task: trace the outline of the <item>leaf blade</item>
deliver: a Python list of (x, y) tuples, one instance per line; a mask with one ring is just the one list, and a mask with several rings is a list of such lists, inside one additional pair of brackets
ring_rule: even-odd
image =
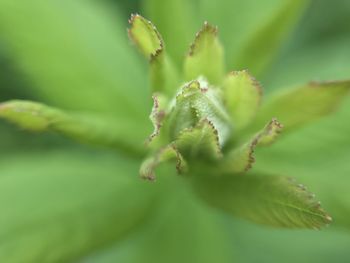
[(80, 115), (76, 113), (70, 113), (39, 103), (28, 101), (15, 100), (6, 102), (0, 104), (0, 117), (24, 129), (36, 132), (53, 131), (83, 143), (108, 147), (124, 150), (127, 153), (139, 155), (144, 152), (142, 145), (143, 136), (133, 124), (133, 122), (124, 121), (116, 122), (116, 119), (112, 119), (101, 116), (97, 117), (93, 115)]
[(205, 22), (202, 28), (196, 35), (196, 37), (185, 60), (184, 69), (187, 82), (193, 80), (201, 76), (206, 78), (211, 84), (221, 84), (225, 71), (223, 53), (223, 49), (218, 39), (217, 34), (217, 28), (212, 26)]
[(262, 95), (262, 89), (260, 85), (246, 70), (240, 71), (232, 72), (228, 75), (224, 81), (223, 88), (225, 102), (230, 113), (235, 129), (239, 130), (243, 128), (249, 124), (255, 116), (260, 106), (261, 99)]
[(343, 99), (350, 91), (350, 81), (344, 80), (345, 81), (322, 82), (312, 82), (308, 84), (296, 87), (293, 89), (286, 89), (277, 94), (271, 96), (271, 98), (263, 105), (256, 118), (256, 121), (253, 126), (260, 125), (268, 119), (272, 117), (278, 118), (284, 125), (286, 131), (300, 127), (320, 118), (334, 111)]
[(207, 177), (197, 176), (194, 187), (202, 198), (211, 205), (216, 208), (220, 209), (229, 214), (243, 218), (260, 224), (264, 224), (276, 227), (293, 228), (319, 228), (330, 223), (332, 219), (320, 206), (310, 193), (305, 190), (304, 186), (297, 184), (289, 178), (271, 175), (250, 174), (246, 176), (241, 176)]

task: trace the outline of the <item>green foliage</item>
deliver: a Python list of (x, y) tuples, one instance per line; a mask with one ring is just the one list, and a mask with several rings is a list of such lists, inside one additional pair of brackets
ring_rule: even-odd
[(0, 104), (0, 117), (5, 119), (17, 125), (22, 128), (38, 132), (49, 131), (53, 131), (81, 142), (124, 150), (126, 152), (139, 155), (144, 152), (140, 145), (142, 141), (142, 133), (138, 135), (137, 128), (131, 121), (123, 120), (116, 121), (115, 119), (90, 115), (74, 113), (69, 113), (38, 103), (27, 101), (11, 101)]
[(333, 82), (314, 82), (294, 88), (284, 90), (270, 98), (259, 111), (255, 123), (260, 124), (265, 122), (272, 116), (278, 118), (284, 125), (286, 130), (287, 130), (299, 127), (333, 112), (339, 104), (350, 91), (350, 81), (335, 81)]
[(196, 178), (195, 187), (201, 196), (210, 204), (227, 212), (237, 216), (245, 218), (258, 223), (279, 227), (294, 228), (319, 228), (331, 222), (331, 217), (321, 208), (319, 203), (314, 198), (312, 194), (306, 191), (304, 186), (296, 183), (290, 178), (267, 175), (249, 174), (245, 176), (205, 177)]
[(240, 71), (236, 72), (231, 72), (225, 79), (223, 85), (225, 103), (227, 108), (230, 113), (231, 117), (236, 129), (241, 129), (248, 125), (251, 122), (258, 110), (260, 105), (262, 93), (262, 89), (259, 83), (246, 71)]
[[(45, 153), (34, 153), (30, 155), (18, 155), (1, 159), (2, 172), (0, 178), (0, 201), (2, 205), (3, 212), (0, 218), (0, 234), (3, 239), (0, 248), (0, 259), (4, 262), (54, 262), (75, 260), (91, 250), (100, 247), (109, 242), (123, 238), (126, 234), (142, 223), (148, 216), (152, 203), (153, 190), (128, 175), (136, 170), (135, 163), (130, 160), (103, 155), (97, 157), (72, 150), (72, 151)], [(130, 195), (127, 199), (123, 198), (126, 194)], [(103, 165), (106, 169), (100, 170)]]
[[(145, 0), (140, 5), (151, 22), (140, 15), (131, 15), (129, 28), (130, 44), (125, 34), (127, 15), (119, 10), (120, 2), (110, 5), (105, 1), (34, 0), (27, 3), (17, 0), (0, 0), (0, 57), (5, 59), (1, 64), (0, 96), (5, 102), (0, 103), (0, 117), (17, 125), (23, 131), (16, 131), (2, 123), (0, 127), (2, 155), (0, 161), (0, 203), (3, 210), (0, 217), (0, 262), (174, 262), (283, 262), (295, 261), (339, 262), (348, 256), (348, 233), (338, 234), (338, 229), (349, 229), (350, 206), (348, 192), (349, 101), (346, 97), (350, 86), (347, 80), (332, 80), (349, 78), (349, 36), (338, 15), (345, 13), (347, 5), (337, 0), (331, 3), (313, 1), (309, 10), (307, 0), (287, 1), (270, 0), (266, 1), (218, 0), (175, 1)], [(148, 83), (145, 65), (131, 48), (133, 43), (149, 64)], [(308, 185), (322, 202), (322, 206), (304, 186), (296, 183), (291, 176)], [(89, 145), (73, 147), (73, 142), (59, 139), (59, 134)], [(280, 230), (271, 228), (323, 229), (319, 232)], [(262, 81), (267, 99), (262, 98), (262, 88), (247, 70)], [(157, 181), (152, 183), (140, 180), (137, 175), (153, 181), (157, 172)], [(336, 32), (327, 31), (335, 19)], [(273, 91), (293, 84), (297, 88)], [(324, 229), (331, 221), (330, 214), (334, 220), (328, 231)], [(288, 136), (278, 136), (284, 127)], [(194, 42), (188, 46), (203, 22)], [(307, 19), (299, 20), (307, 9)], [(138, 2), (122, 4), (137, 7)], [(227, 62), (231, 73), (227, 73), (224, 56)], [(327, 9), (327, 27), (323, 20)], [(93, 150), (88, 146), (105, 146)], [(36, 135), (23, 135), (30, 130)], [(256, 242), (264, 244), (263, 251)], [(318, 120), (332, 113), (332, 117)], [(259, 224), (250, 224), (238, 218)], [(18, 98), (33, 100), (12, 100)]]
[(210, 83), (215, 84), (221, 84), (222, 79), (225, 72), (224, 60), (223, 55), (223, 49), (217, 37), (217, 28), (212, 26), (205, 22), (202, 28), (196, 35), (196, 37), (190, 48), (190, 50), (186, 58), (184, 67), (186, 80), (190, 81), (199, 77), (205, 76)]

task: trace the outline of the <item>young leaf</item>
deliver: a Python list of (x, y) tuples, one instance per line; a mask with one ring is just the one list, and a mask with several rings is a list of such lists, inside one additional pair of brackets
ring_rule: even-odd
[(194, 187), (202, 198), (210, 205), (232, 215), (244, 218), (257, 223), (278, 227), (291, 228), (307, 228), (318, 229), (330, 223), (332, 219), (320, 206), (311, 193), (307, 192), (304, 186), (296, 183), (289, 178), (270, 175), (250, 174), (246, 176), (196, 176), (194, 183)]
[(161, 149), (152, 156), (144, 160), (142, 164), (141, 165), (139, 173), (140, 173), (141, 178), (153, 181), (156, 179), (155, 174), (155, 169), (161, 164), (165, 162), (172, 161), (176, 160), (176, 169), (179, 174), (180, 174), (184, 173), (187, 169), (187, 165), (181, 154), (175, 146), (176, 145), (172, 144)]
[(312, 82), (308, 84), (291, 89), (287, 89), (272, 97), (263, 105), (258, 114), (253, 126), (256, 129), (258, 125), (260, 126), (270, 118), (275, 117), (279, 119), (284, 124), (285, 130), (293, 129), (302, 126), (334, 111), (343, 99), (350, 91), (350, 81), (335, 81), (333, 82)]
[(223, 53), (223, 49), (218, 39), (217, 34), (217, 28), (212, 26), (205, 22), (202, 28), (196, 35), (196, 37), (190, 48), (189, 53), (186, 58), (184, 67), (186, 79), (189, 81), (197, 78), (203, 76), (208, 80), (210, 84), (220, 84), (224, 76), (225, 71)]
[[(149, 108), (148, 89), (144, 87), (147, 79), (137, 58), (128, 44), (125, 26), (117, 17), (121, 17), (117, 9), (108, 8), (107, 4), (101, 1), (69, 0), (55, 0), (51, 1), (35, 0), (28, 2), (17, 0), (1, 0), (0, 5), (0, 30), (1, 40), (7, 56), (14, 62), (17, 69), (28, 79), (35, 94), (45, 101), (52, 105), (72, 110), (79, 110), (114, 113), (121, 117), (126, 112), (141, 122), (146, 120)], [(142, 126), (146, 127), (147, 122)]]
[(232, 61), (235, 68), (247, 68), (256, 75), (261, 74), (265, 68), (269, 65), (284, 41), (288, 36), (299, 20), (309, 1), (307, 0), (288, 0), (283, 3), (282, 6), (265, 21), (256, 28), (246, 40), (239, 51), (239, 55)]
[(182, 130), (193, 127), (201, 120), (206, 119), (211, 122), (218, 133), (219, 142), (221, 147), (226, 142), (230, 134), (231, 130), (230, 118), (222, 104), (216, 90), (208, 85), (204, 80), (200, 79), (186, 84), (176, 98), (176, 102), (169, 116), (168, 125), (172, 140), (176, 140), (177, 137)]
[(137, 173), (137, 163), (127, 159), (123, 159), (115, 155), (101, 154), (85, 154), (71, 149), (65, 152), (39, 152), (28, 155), (20, 154), (3, 158), (0, 162), (1, 167), (0, 186), (0, 204), (2, 208), (2, 213), (0, 219), (0, 236), (4, 239), (0, 244), (0, 262), (26, 262), (30, 263), (45, 262), (71, 262), (78, 261), (81, 257), (123, 238), (134, 231), (145, 222), (153, 203), (156, 193), (155, 189), (146, 185), (130, 174)]
[(135, 154), (139, 155), (143, 153), (142, 144), (142, 134), (138, 134), (138, 126), (127, 120), (120, 120), (120, 123), (115, 119), (101, 117), (81, 115), (70, 113), (35, 102), (16, 100), (18, 101), (11, 101), (0, 104), (0, 118), (6, 119), (22, 128), (38, 132), (49, 131), (53, 131), (81, 142), (95, 145), (99, 145), (121, 149), (129, 153)]
[(224, 97), (227, 108), (230, 114), (236, 130), (240, 130), (249, 124), (255, 116), (259, 108), (262, 95), (262, 89), (259, 83), (245, 70), (241, 71), (231, 72), (224, 81), (223, 88)]
[(176, 90), (178, 82), (178, 78), (177, 73), (172, 63), (166, 53), (165, 53), (163, 40), (160, 34), (152, 23), (141, 16), (136, 14), (137, 15), (132, 15), (129, 21), (130, 25), (129, 34), (130, 37), (141, 52), (144, 56), (150, 60), (150, 75), (153, 91), (163, 91), (171, 95)]
[(269, 123), (248, 142), (237, 148), (228, 153), (223, 161), (220, 166), (220, 170), (225, 173), (241, 173), (249, 170), (252, 166), (255, 161), (254, 152), (256, 147), (271, 144), (282, 130), (283, 126), (275, 119), (272, 119)]
[(149, 59), (151, 59), (157, 55), (158, 53), (162, 52), (164, 44), (160, 34), (152, 23), (141, 16), (137, 14), (136, 15), (132, 15), (129, 21), (130, 25), (129, 34), (130, 37), (144, 56)]
[(208, 119), (204, 119), (198, 123), (195, 127), (182, 130), (179, 135), (175, 142), (179, 151), (183, 154), (186, 159), (193, 160), (199, 159), (204, 160), (216, 160), (222, 157), (221, 148), (219, 142), (218, 133), (214, 126)]

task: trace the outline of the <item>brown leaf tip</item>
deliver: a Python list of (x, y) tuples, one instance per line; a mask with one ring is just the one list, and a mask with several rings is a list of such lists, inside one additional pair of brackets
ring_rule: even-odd
[(201, 38), (208, 34), (214, 37), (214, 38), (217, 37), (218, 33), (218, 28), (217, 26), (213, 26), (206, 21), (205, 21), (201, 29), (196, 33), (194, 41), (191, 43), (188, 55), (191, 56), (192, 56), (195, 54), (198, 44), (199, 41), (201, 41)]
[(155, 49), (155, 51), (151, 53), (149, 58), (151, 62), (157, 58), (162, 52), (164, 49), (164, 42), (162, 38), (162, 37), (157, 29), (152, 23), (152, 22), (148, 20), (142, 16), (136, 13), (137, 14), (131, 14), (131, 15), (128, 21), (131, 27), (127, 29), (129, 37), (134, 44), (136, 44), (136, 46), (140, 47), (139, 42), (132, 32), (132, 29), (134, 25), (135, 21), (140, 20), (148, 29), (152, 30), (153, 34), (155, 34), (158, 41), (159, 48)]

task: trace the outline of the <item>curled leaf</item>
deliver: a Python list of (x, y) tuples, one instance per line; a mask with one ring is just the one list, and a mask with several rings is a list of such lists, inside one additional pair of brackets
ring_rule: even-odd
[(272, 119), (266, 126), (251, 139), (247, 142), (235, 149), (228, 153), (220, 167), (221, 170), (226, 173), (239, 173), (247, 171), (250, 169), (255, 161), (254, 152), (256, 147), (271, 144), (282, 130), (283, 126), (276, 119)]
[(185, 173), (187, 169), (187, 165), (186, 162), (179, 151), (177, 149), (174, 144), (171, 144), (161, 149), (153, 155), (144, 160), (140, 168), (140, 174), (141, 178), (153, 181), (155, 180), (155, 169), (161, 164), (165, 162), (174, 161), (176, 161), (176, 169), (179, 174)]
[(179, 150), (185, 157), (187, 159), (218, 160), (222, 155), (221, 150), (219, 142), (218, 133), (213, 124), (209, 120), (205, 119), (198, 123), (195, 127), (186, 129), (181, 132), (175, 142)]
[(224, 81), (223, 87), (224, 97), (226, 105), (235, 127), (238, 130), (243, 128), (249, 124), (255, 116), (259, 108), (261, 100), (262, 94), (262, 89), (259, 83), (245, 70), (241, 71), (236, 71), (232, 72), (228, 75)]
[(215, 89), (208, 86), (208, 83), (201, 79), (192, 81), (184, 86), (176, 98), (176, 102), (170, 114), (169, 123), (169, 129), (172, 139), (175, 140), (181, 131), (188, 128), (195, 127), (197, 123), (206, 118), (214, 127), (217, 131), (219, 141), (221, 148), (227, 140), (230, 134), (232, 127), (231, 129), (230, 119)]
[(130, 37), (144, 56), (150, 60), (150, 74), (151, 84), (154, 91), (162, 91), (170, 95), (176, 90), (178, 83), (178, 75), (176, 70), (172, 62), (165, 52), (164, 45), (162, 38), (160, 34), (152, 23), (141, 16), (136, 14), (137, 15), (132, 15), (129, 21), (130, 25), (129, 34)]
[(225, 72), (223, 53), (223, 49), (217, 37), (217, 28), (212, 26), (206, 22), (205, 22), (202, 28), (196, 35), (196, 37), (190, 48), (189, 54), (186, 58), (185, 63), (185, 74), (187, 80), (192, 80), (197, 78), (200, 76), (205, 76), (211, 84), (217, 84), (221, 83)]
[(141, 16), (137, 14), (135, 15), (131, 15), (129, 22), (131, 27), (128, 31), (130, 37), (141, 52), (147, 58), (152, 59), (152, 57), (156, 57), (163, 49), (163, 41), (159, 33), (156, 28), (152, 23)]
[(330, 216), (320, 207), (320, 203), (314, 198), (314, 195), (307, 191), (303, 185), (298, 184), (290, 178), (272, 175), (254, 174), (247, 176), (196, 176), (193, 184), (196, 191), (208, 204), (229, 214), (239, 217), (261, 224), (278, 227), (289, 228), (306, 228), (317, 229), (329, 224), (332, 220)]

